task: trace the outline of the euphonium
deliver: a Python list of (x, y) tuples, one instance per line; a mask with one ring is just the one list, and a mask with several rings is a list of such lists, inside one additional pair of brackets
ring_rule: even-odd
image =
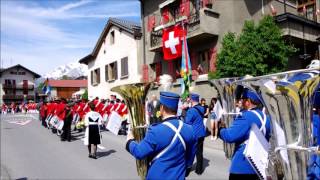
[[(122, 96), (122, 97), (125, 101), (128, 108), (131, 120), (130, 124), (133, 131), (133, 135), (135, 139), (135, 140), (140, 141), (144, 138), (146, 132), (146, 128), (145, 126), (146, 122), (145, 117), (145, 99), (148, 91), (150, 87), (150, 83), (144, 84), (146, 83), (136, 83), (134, 84), (121, 85), (113, 88), (112, 87), (111, 91), (115, 92)], [(145, 160), (137, 160), (136, 163), (138, 175), (143, 179), (145, 179), (147, 171), (148, 163), (147, 159), (143, 159)]]
[[(226, 126), (228, 127), (232, 124), (234, 117), (234, 116), (227, 114), (232, 114), (236, 113), (235, 99), (237, 86), (231, 83), (237, 79), (235, 78), (224, 78), (226, 79), (221, 79), (211, 80), (211, 83), (215, 88), (218, 93), (218, 97), (217, 98), (220, 102), (223, 109), (225, 111), (223, 117), (222, 115), (221, 120), (225, 122)], [(231, 159), (233, 155), (234, 151), (234, 144), (226, 143), (224, 142), (223, 144), (225, 155), (228, 159)]]
[[(312, 144), (311, 120), (312, 104), (312, 97), (319, 83), (319, 71), (315, 72), (313, 76), (301, 78), (297, 78), (291, 81), (292, 77), (296, 77), (300, 74), (312, 74), (313, 69), (306, 69), (302, 70), (292, 71), (251, 78), (244, 80), (239, 80), (234, 83), (244, 86), (256, 92), (259, 96), (269, 116), (271, 117), (273, 130), (273, 137), (271, 141), (272, 152), (271, 153), (271, 161), (270, 166), (275, 166), (275, 160), (280, 160), (283, 171), (281, 174), (286, 179), (306, 179), (307, 175), (307, 165), (309, 157), (308, 150), (310, 153), (313, 149), (309, 146)], [(274, 171), (280, 169), (277, 167), (271, 167)], [(272, 159), (273, 155), (277, 156)]]

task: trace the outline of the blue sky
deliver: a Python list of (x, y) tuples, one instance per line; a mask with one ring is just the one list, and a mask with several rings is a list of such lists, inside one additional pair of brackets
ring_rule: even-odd
[(138, 0), (1, 0), (1, 53), (2, 67), (7, 67), (18, 63), (42, 75), (61, 65), (77, 61), (91, 52), (109, 17), (113, 17), (125, 19), (140, 23), (140, 4)]

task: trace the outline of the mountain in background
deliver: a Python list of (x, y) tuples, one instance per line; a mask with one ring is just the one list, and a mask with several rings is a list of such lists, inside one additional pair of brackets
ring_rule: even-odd
[(53, 79), (62, 79), (63, 77), (67, 77), (71, 79), (74, 79), (83, 76), (87, 76), (87, 72), (88, 70), (87, 65), (81, 64), (76, 62), (74, 63), (68, 63), (70, 64), (60, 66), (56, 68), (51, 72), (43, 76), (46, 80), (46, 78)]

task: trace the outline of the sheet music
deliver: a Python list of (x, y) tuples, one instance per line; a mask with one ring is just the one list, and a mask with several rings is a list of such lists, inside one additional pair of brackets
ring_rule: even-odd
[(244, 154), (257, 173), (261, 178), (266, 179), (266, 170), (268, 166), (268, 152), (270, 148), (270, 146), (268, 142), (262, 133), (259, 129), (256, 124), (252, 124), (250, 132), (249, 139), (247, 142), (247, 145), (244, 151)]
[(113, 111), (109, 117), (108, 123), (107, 125), (107, 129), (111, 131), (113, 134), (118, 135), (118, 133), (120, 129), (122, 121), (121, 117), (117, 112)]

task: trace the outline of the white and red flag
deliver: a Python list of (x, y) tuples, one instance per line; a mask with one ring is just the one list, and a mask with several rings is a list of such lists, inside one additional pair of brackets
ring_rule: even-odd
[(172, 60), (182, 56), (182, 49), (181, 38), (183, 34), (183, 31), (181, 26), (175, 26), (164, 29), (163, 28), (163, 33), (162, 38), (163, 48), (164, 60)]

